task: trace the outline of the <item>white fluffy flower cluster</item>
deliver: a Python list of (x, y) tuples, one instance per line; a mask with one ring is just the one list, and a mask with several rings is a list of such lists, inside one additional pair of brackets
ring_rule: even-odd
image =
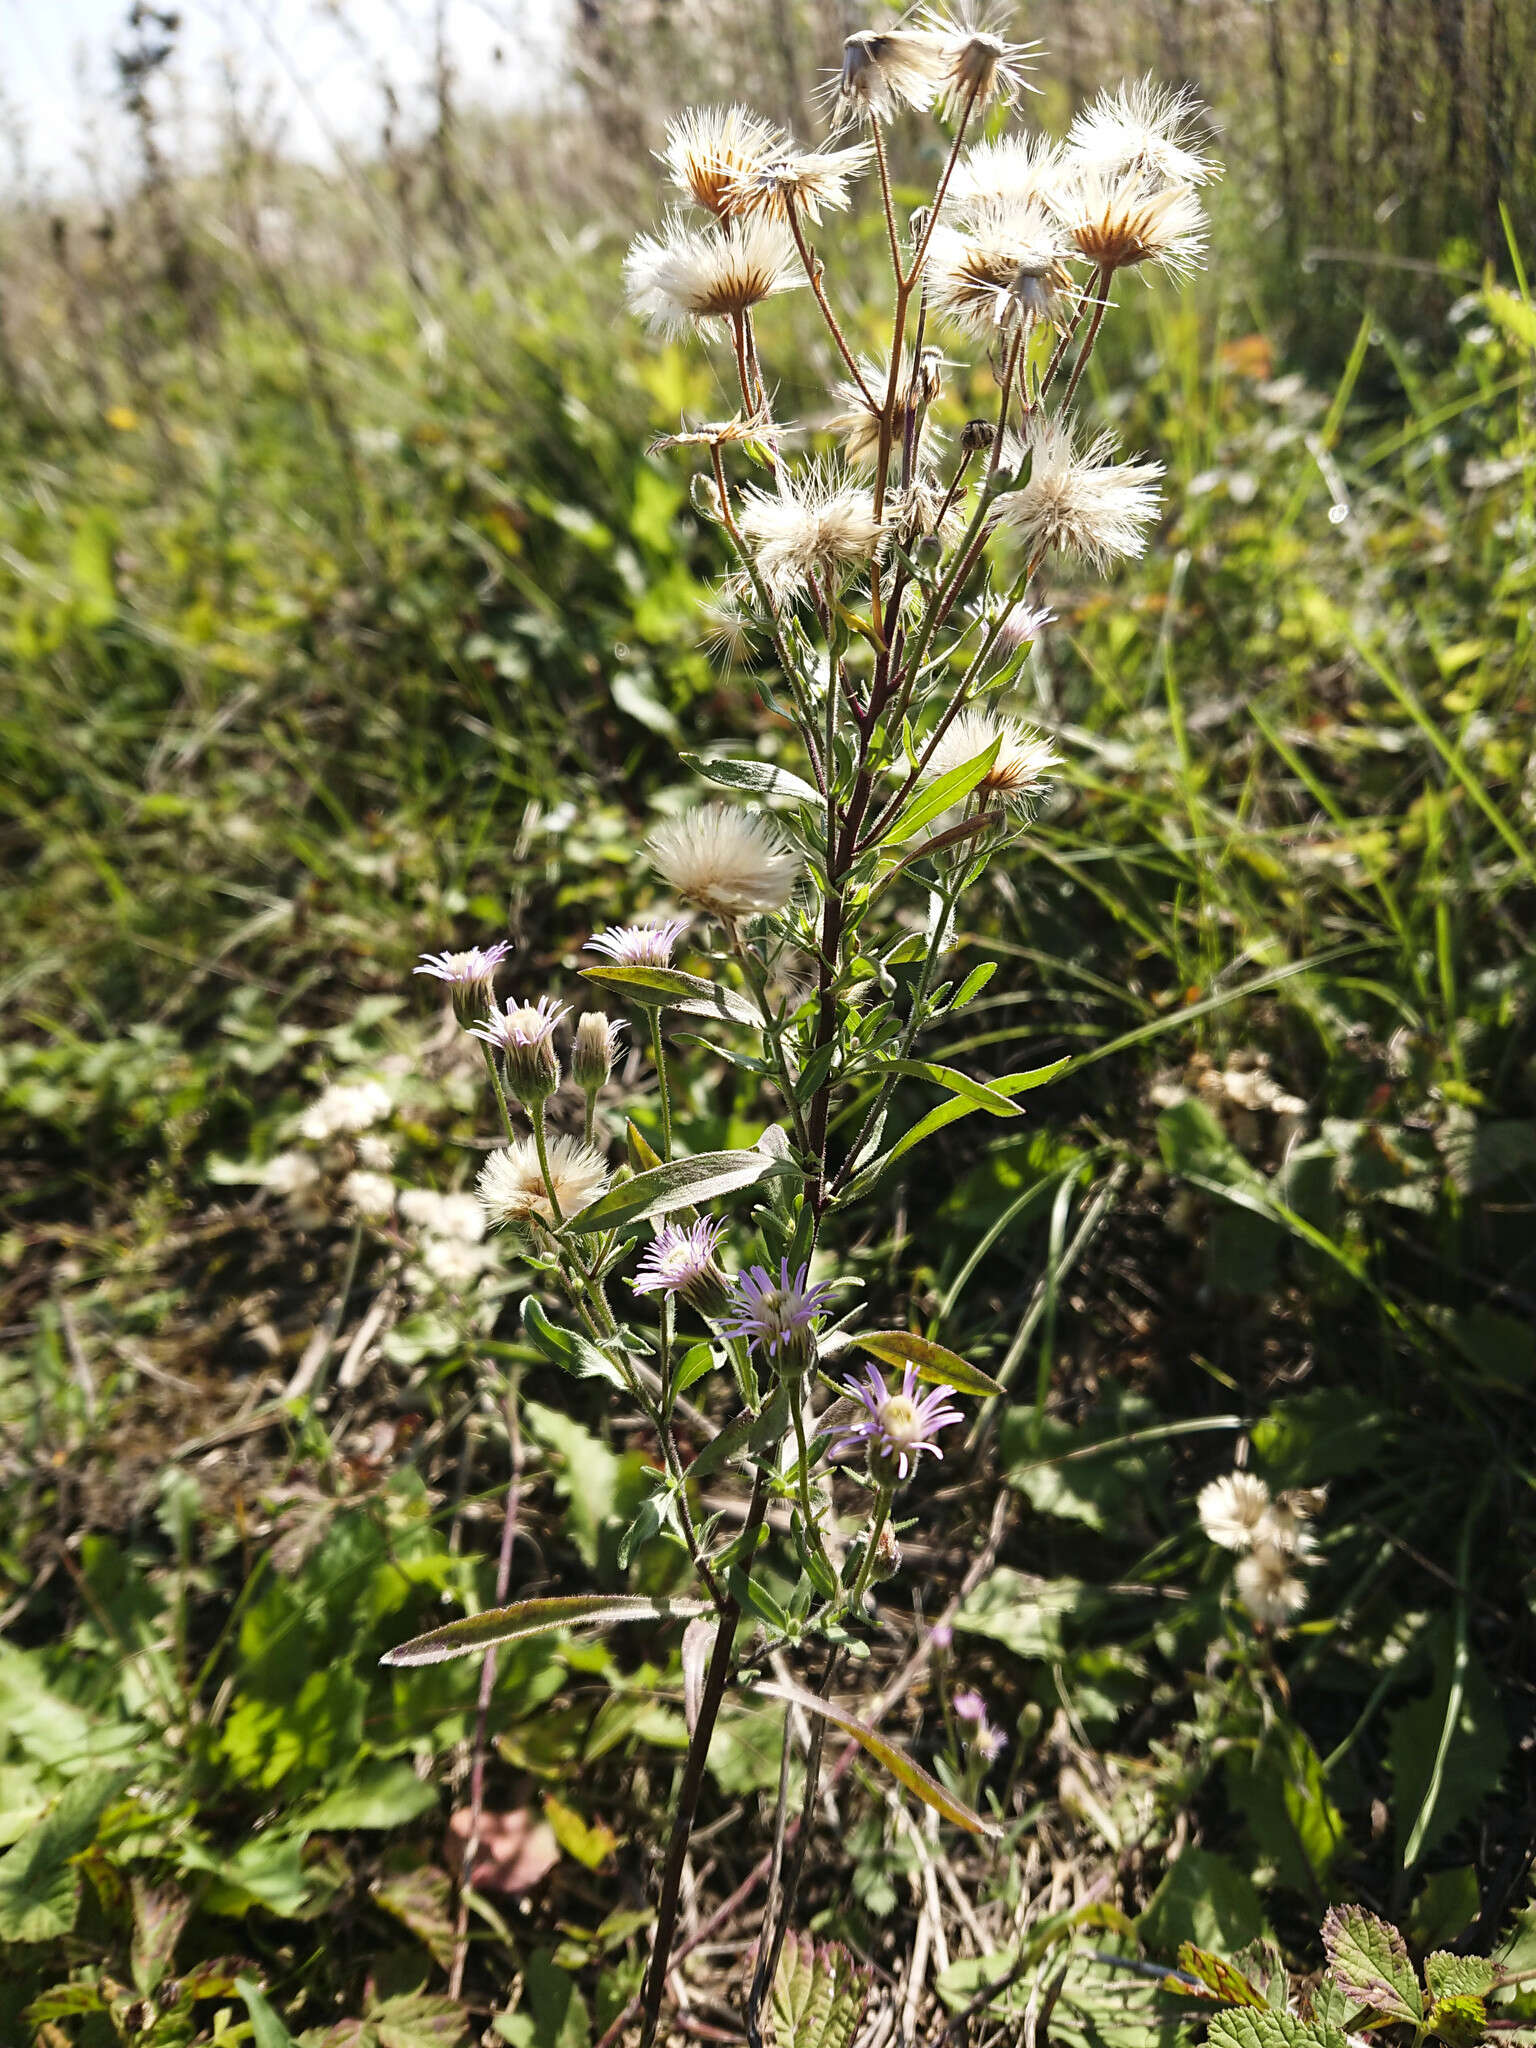
[(1240, 1602), (1253, 1621), (1268, 1629), (1282, 1629), (1305, 1607), (1308, 1592), (1299, 1574), (1315, 1552), (1316, 1544), (1306, 1525), (1321, 1502), (1319, 1494), (1292, 1492), (1273, 1498), (1262, 1478), (1239, 1469), (1208, 1484), (1196, 1499), (1202, 1530), (1214, 1545), (1239, 1554), (1233, 1581)]
[(371, 1080), (331, 1083), (302, 1114), (298, 1128), (301, 1136), (312, 1143), (324, 1143), (335, 1137), (355, 1135), (370, 1130), (390, 1115), (392, 1107), (390, 1093), (380, 1082)]

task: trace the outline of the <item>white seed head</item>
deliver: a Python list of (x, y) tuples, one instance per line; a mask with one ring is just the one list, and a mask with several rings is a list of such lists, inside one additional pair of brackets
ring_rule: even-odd
[(671, 336), (684, 332), (695, 321), (736, 318), (770, 296), (805, 283), (791, 235), (779, 223), (759, 218), (736, 223), (729, 234), (714, 225), (698, 231), (674, 216), (665, 223), (659, 236), (643, 235), (632, 244), (623, 269), (631, 308), (654, 330)]
[(1281, 1629), (1305, 1607), (1307, 1596), (1305, 1585), (1292, 1569), (1293, 1559), (1291, 1554), (1272, 1543), (1260, 1541), (1240, 1560), (1234, 1572), (1234, 1584), (1239, 1600), (1251, 1618), (1264, 1627)]
[(1235, 1471), (1209, 1483), (1198, 1495), (1196, 1505), (1202, 1529), (1212, 1543), (1232, 1551), (1245, 1551), (1251, 1547), (1271, 1505), (1271, 1494), (1261, 1478), (1245, 1471)]
[(398, 1199), (398, 1209), (402, 1219), (427, 1236), (462, 1240), (469, 1243), (478, 1243), (484, 1236), (486, 1221), (484, 1210), (473, 1195), (462, 1193), (443, 1194), (431, 1189), (417, 1188), (402, 1191)]
[(766, 161), (784, 151), (789, 141), (780, 128), (741, 105), (688, 109), (669, 123), (661, 156), (677, 188), (720, 221), (733, 211), (726, 195), (739, 178), (754, 172)]
[(758, 572), (776, 598), (788, 599), (801, 594), (810, 576), (819, 574), (835, 585), (856, 568), (867, 566), (879, 552), (886, 531), (883, 519), (875, 514), (872, 493), (852, 480), (841, 465), (816, 462), (795, 472), (781, 466), (777, 491), (769, 492), (749, 485), (743, 493), (739, 518), (740, 531), (751, 545)]
[(933, 752), (923, 772), (923, 781), (933, 781), (979, 757), (997, 740), (998, 746), (994, 762), (975, 788), (982, 802), (996, 801), (1027, 808), (1035, 804), (1063, 762), (1052, 741), (1045, 734), (1007, 718), (974, 709), (963, 713), (954, 721)]
[(1203, 262), (1208, 228), (1203, 208), (1191, 187), (1150, 181), (1144, 171), (1134, 170), (1094, 170), (1059, 191), (1049, 202), (1076, 252), (1097, 268), (1109, 271), (1154, 264), (1176, 277), (1185, 276)]
[(902, 107), (920, 110), (928, 107), (945, 82), (951, 54), (944, 36), (927, 29), (861, 30), (845, 39), (841, 72), (833, 90), (836, 112), (844, 120), (862, 116), (888, 123)]
[(944, 201), (944, 213), (964, 225), (980, 209), (998, 206), (1048, 206), (1070, 175), (1059, 143), (1037, 132), (1012, 134), (978, 144), (964, 154), (949, 182)]
[(1058, 220), (1039, 203), (1003, 201), (976, 206), (964, 231), (943, 223), (932, 234), (927, 263), (928, 288), (934, 309), (978, 340), (994, 339), (999, 329), (1017, 321), (1067, 325), (1075, 311), (1066, 259), (1071, 247)]
[(1166, 88), (1147, 76), (1103, 92), (1074, 118), (1067, 139), (1067, 154), (1081, 169), (1111, 173), (1133, 169), (1165, 182), (1192, 185), (1208, 182), (1220, 174), (1220, 165), (1196, 146), (1209, 118), (1197, 96), (1187, 88)]
[(392, 1212), (395, 1205), (396, 1190), (394, 1182), (387, 1174), (359, 1168), (348, 1174), (342, 1184), (342, 1191), (359, 1217), (368, 1222), (383, 1222)]
[[(552, 1224), (554, 1217), (533, 1138), (524, 1139), (490, 1154), (477, 1180), (477, 1194), (491, 1224), (521, 1223), (534, 1216)], [(547, 1146), (551, 1180), (562, 1215), (568, 1217), (589, 1206), (606, 1187), (609, 1172), (599, 1152), (567, 1136), (550, 1139)]]
[(656, 870), (681, 899), (709, 912), (731, 919), (778, 910), (787, 902), (799, 870), (800, 857), (758, 813), (715, 802), (659, 826), (647, 842), (647, 851)]
[[(889, 376), (888, 366), (861, 356), (858, 363), (863, 385), (851, 378), (836, 383), (831, 394), (840, 409), (826, 421), (826, 430), (840, 436), (845, 459), (861, 467), (871, 467), (877, 460), (882, 412)], [(925, 445), (936, 433), (928, 410), (941, 391), (944, 358), (940, 350), (928, 346), (921, 350), (904, 390), (898, 393), (891, 440), (891, 452), (898, 455), (904, 448), (908, 422), (915, 412), (917, 420), (917, 447)]]
[(700, 607), (704, 647), (722, 668), (743, 667), (754, 651), (759, 624), (751, 605), (750, 579), (732, 577), (726, 580)]
[(312, 1142), (324, 1142), (335, 1136), (359, 1134), (383, 1120), (391, 1111), (391, 1098), (382, 1084), (371, 1080), (352, 1083), (340, 1082), (329, 1085), (304, 1113), (299, 1122), (300, 1135)]
[(943, 68), (936, 95), (937, 110), (948, 119), (957, 120), (969, 109), (981, 109), (995, 100), (1011, 105), (1021, 90), (1035, 90), (1025, 75), (1031, 58), (1041, 46), (1011, 42), (999, 32), (996, 19), (977, 14), (973, 8), (962, 8), (957, 18), (936, 6), (928, 6), (919, 15), (919, 26), (940, 39), (944, 48)]
[(1113, 462), (1113, 437), (1102, 435), (1081, 457), (1075, 452), (1070, 432), (1055, 420), (1044, 420), (1032, 429), (1028, 443), (1011, 440), (1003, 458), (1007, 467), (1018, 468), (1028, 456), (1032, 472), (1024, 488), (1003, 493), (996, 502), (999, 519), (1016, 532), (1031, 556), (1046, 548), (1076, 554), (1103, 571), (1116, 558), (1140, 556), (1146, 546), (1146, 529), (1157, 513), (1162, 464), (1147, 462)]
[(737, 217), (763, 216), (781, 222), (788, 221), (791, 206), (813, 223), (819, 223), (823, 209), (842, 210), (850, 204), (849, 183), (867, 170), (875, 155), (870, 145), (861, 143), (835, 150), (801, 151), (788, 147), (733, 176), (723, 198), (728, 212)]

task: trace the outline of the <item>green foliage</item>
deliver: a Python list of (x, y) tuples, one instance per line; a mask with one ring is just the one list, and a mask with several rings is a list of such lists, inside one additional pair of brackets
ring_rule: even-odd
[(837, 1944), (816, 1945), (808, 1935), (786, 1940), (772, 1986), (769, 2012), (773, 2048), (848, 2048), (863, 2016), (872, 1977), (870, 1969), (857, 1965), (846, 1949)]

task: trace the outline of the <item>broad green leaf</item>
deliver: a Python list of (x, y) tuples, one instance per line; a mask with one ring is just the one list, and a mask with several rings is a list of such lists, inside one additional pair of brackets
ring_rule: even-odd
[(369, 2020), (376, 2032), (380, 2048), (457, 2048), (464, 2040), (470, 2025), (468, 2014), (457, 2000), (427, 1993), (409, 1993), (388, 1998), (369, 2008)]
[(979, 1815), (927, 1774), (914, 1760), (877, 1730), (860, 1721), (833, 1702), (823, 1699), (797, 1684), (776, 1682), (763, 1683), (758, 1689), (765, 1696), (784, 1700), (825, 1718), (855, 1740), (906, 1789), (945, 1818), (978, 1836), (999, 1838), (1002, 1828)]
[(565, 1234), (589, 1235), (674, 1212), (680, 1208), (702, 1205), (788, 1169), (786, 1163), (755, 1149), (711, 1152), (667, 1162), (638, 1175), (615, 1188), (569, 1220), (564, 1227)]
[(875, 1072), (895, 1074), (929, 1081), (998, 1117), (1014, 1117), (1023, 1113), (1012, 1100), (993, 1085), (977, 1081), (957, 1070), (947, 1066), (913, 1059), (894, 1059), (875, 1062)]
[(429, 1780), (421, 1780), (408, 1762), (401, 1760), (368, 1766), (355, 1783), (332, 1792), (301, 1818), (304, 1827), (311, 1832), (385, 1830), (403, 1825), (438, 1805), (438, 1788)]
[(294, 2039), (270, 2004), (261, 1986), (251, 1979), (241, 1977), (236, 1980), (236, 1989), (245, 2003), (251, 2023), (253, 2048), (298, 2048)]
[(774, 2048), (848, 2048), (864, 2014), (873, 1970), (856, 1964), (846, 1949), (836, 1943), (818, 1946), (809, 1935), (790, 1935), (781, 1952), (771, 1992), (769, 2033)]
[(1438, 1951), (1427, 1956), (1424, 1965), (1424, 1981), (1431, 1995), (1437, 2000), (1469, 1997), (1482, 1998), (1498, 1983), (1499, 1971), (1490, 1959)]
[(955, 1392), (981, 1397), (1004, 1392), (997, 1382), (942, 1345), (912, 1333), (892, 1330), (854, 1334), (851, 1339), (854, 1344), (892, 1367), (902, 1368), (909, 1362), (914, 1366), (918, 1380), (928, 1384), (948, 1384)]
[(129, 1779), (126, 1770), (87, 1773), (70, 1784), (36, 1826), (0, 1857), (0, 1942), (32, 1943), (54, 1939), (73, 1930), (79, 1907), (79, 1876), (73, 1860), (91, 1848), (101, 1816)]
[[(1155, 1953), (1174, 1953), (1185, 1939), (1214, 1952), (1233, 1951), (1263, 1931), (1264, 1911), (1250, 1879), (1223, 1855), (1187, 1847), (1171, 1865), (1136, 1923), (1145, 1946)], [(1230, 2014), (1211, 2021), (1211, 2039), (1216, 2039), (1216, 2027)], [(1262, 2017), (1245, 2011), (1243, 2018)]]
[(1507, 1728), (1499, 1698), (1478, 1655), (1465, 1644), (1459, 1652), (1448, 1624), (1434, 1630), (1434, 1679), (1428, 1695), (1402, 1706), (1388, 1716), (1388, 1757), (1394, 1776), (1393, 1814), (1400, 1855), (1404, 1868), (1423, 1857), (1456, 1828), (1474, 1816), (1498, 1786), (1508, 1746)]
[(580, 1814), (553, 1795), (546, 1793), (544, 1799), (545, 1816), (561, 1848), (585, 1868), (595, 1870), (608, 1860), (617, 1846), (619, 1838), (612, 1829), (601, 1823), (587, 1823)]
[(820, 805), (824, 801), (815, 788), (791, 772), (766, 761), (737, 758), (713, 758), (683, 751), (680, 760), (706, 780), (719, 786), (745, 790), (764, 796)]
[(378, 1905), (397, 1919), (422, 1942), (438, 1967), (446, 1971), (452, 1966), (455, 1949), (455, 1930), (451, 1884), (446, 1872), (437, 1865), (417, 1862), (410, 1868), (392, 1871), (374, 1882), (369, 1891)]
[(994, 764), (1001, 741), (999, 736), (982, 753), (914, 792), (882, 837), (882, 849), (903, 842), (955, 803), (967, 796), (982, 780)]
[(1270, 2010), (1268, 2000), (1233, 1963), (1186, 1940), (1180, 1947), (1177, 1956), (1178, 1967), (1192, 1983), (1186, 1984), (1175, 1978), (1169, 1980), (1169, 1990), (1197, 1997), (1211, 1997), (1228, 2004), (1252, 2007), (1261, 2010)]
[(525, 1333), (546, 1359), (578, 1378), (591, 1377), (603, 1379), (623, 1391), (629, 1391), (628, 1384), (618, 1364), (582, 1334), (556, 1325), (551, 1322), (536, 1296), (527, 1295), (522, 1304), (521, 1317)]
[(575, 1595), (526, 1600), (462, 1619), (412, 1639), (383, 1654), (381, 1663), (395, 1667), (433, 1664), (568, 1627), (689, 1618), (704, 1611), (701, 1603), (634, 1596)]
[(756, 1006), (740, 994), (722, 985), (678, 969), (646, 966), (616, 966), (582, 969), (584, 977), (647, 1008), (677, 1008), (691, 1015), (715, 1016), (723, 1020), (760, 1027), (762, 1019)]
[(956, 1629), (986, 1636), (1026, 1659), (1054, 1663), (1064, 1656), (1063, 1623), (1068, 1618), (1088, 1619), (1103, 1602), (1103, 1595), (1076, 1578), (1043, 1579), (1003, 1565), (990, 1573), (962, 1604), (953, 1622)]
[(1484, 2001), (1477, 1996), (1460, 1996), (1435, 2000), (1425, 2023), (1429, 2032), (1452, 2048), (1473, 2048), (1484, 2039), (1487, 2029), (1487, 2016)]
[(1416, 2026), (1423, 2019), (1423, 1997), (1402, 1936), (1396, 1928), (1356, 1905), (1330, 1908), (1322, 1924), (1322, 1938), (1333, 1977), (1353, 2000), (1371, 2012)]
[(1208, 2048), (1346, 2048), (1346, 2037), (1340, 2030), (1271, 2010), (1260, 2012), (1245, 2007), (1221, 2012), (1211, 2020), (1207, 2038)]

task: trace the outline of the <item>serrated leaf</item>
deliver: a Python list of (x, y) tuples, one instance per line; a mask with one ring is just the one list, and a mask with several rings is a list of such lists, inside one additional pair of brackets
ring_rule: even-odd
[(677, 1008), (688, 1014), (707, 1016), (760, 1028), (762, 1021), (758, 1007), (732, 989), (676, 968), (615, 966), (582, 969), (584, 977), (647, 1008)]
[(1453, 2048), (1475, 2048), (1487, 2032), (1487, 2016), (1483, 1999), (1472, 1994), (1435, 2000), (1425, 2023), (1429, 2032)]
[(132, 1903), (133, 1930), (130, 1954), (131, 1970), (136, 1988), (146, 1996), (152, 1994), (169, 1970), (180, 1938), (194, 1902), (186, 1887), (174, 1884), (154, 1885), (142, 1871), (130, 1873), (129, 1884)]
[(786, 1163), (755, 1149), (709, 1152), (667, 1162), (638, 1175), (616, 1187), (566, 1222), (563, 1234), (590, 1235), (706, 1203), (752, 1185), (770, 1175), (790, 1171)]
[(31, 1943), (55, 1939), (73, 1929), (79, 1908), (79, 1878), (75, 1860), (91, 1847), (101, 1815), (131, 1776), (126, 1770), (88, 1773), (72, 1782), (38, 1823), (0, 1857), (0, 1942)]
[(1399, 1930), (1359, 1907), (1330, 1908), (1322, 1925), (1322, 1937), (1332, 1974), (1348, 1994), (1369, 2011), (1416, 2025), (1423, 2019), (1423, 1996)]
[(383, 1654), (383, 1665), (409, 1667), (433, 1664), (568, 1627), (689, 1618), (703, 1611), (700, 1602), (629, 1596), (581, 1595), (531, 1599), (464, 1618), (410, 1640)]
[(1499, 1975), (1497, 1967), (1487, 1958), (1454, 1954), (1444, 1951), (1436, 1951), (1428, 1956), (1424, 1964), (1424, 1979), (1431, 1996), (1437, 2000), (1469, 1997), (1482, 1998), (1495, 1986)]
[(458, 2048), (469, 2029), (469, 2018), (459, 2001), (439, 1995), (412, 1993), (390, 1997), (370, 2009), (369, 2018), (377, 2033), (379, 2048)]
[(979, 1815), (927, 1774), (910, 1756), (877, 1730), (860, 1721), (833, 1702), (822, 1698), (797, 1684), (776, 1681), (762, 1684), (758, 1690), (765, 1696), (792, 1702), (807, 1712), (818, 1714), (853, 1738), (903, 1786), (939, 1814), (976, 1835), (992, 1838), (1001, 1836), (1001, 1828)]
[(789, 1936), (782, 1949), (771, 1992), (769, 2033), (774, 2048), (848, 2048), (865, 2010), (873, 1972), (856, 1964), (840, 1943), (818, 1947), (809, 1935)]
[(1340, 2030), (1271, 2010), (1258, 2011), (1243, 2007), (1224, 2011), (1211, 2020), (1207, 2036), (1208, 2048), (1346, 2048), (1346, 2037)]
[(955, 1392), (981, 1397), (1002, 1393), (1004, 1389), (997, 1382), (942, 1345), (912, 1333), (891, 1330), (854, 1334), (849, 1341), (887, 1364), (900, 1369), (910, 1362), (915, 1367), (917, 1379), (926, 1384), (948, 1384)]
[(553, 1324), (535, 1295), (524, 1297), (521, 1312), (523, 1327), (530, 1340), (547, 1360), (575, 1377), (602, 1379), (627, 1392), (627, 1383), (618, 1364), (581, 1334)]
[(824, 802), (818, 791), (795, 774), (772, 763), (754, 759), (705, 757), (684, 751), (679, 758), (704, 779), (719, 786), (744, 790), (760, 795), (819, 805)]
[(1231, 1962), (1190, 1942), (1180, 1945), (1177, 1956), (1178, 1967), (1193, 1983), (1185, 1984), (1176, 1979), (1170, 1980), (1168, 1989), (1190, 1996), (1215, 1998), (1229, 2004), (1269, 2011), (1269, 2001)]

